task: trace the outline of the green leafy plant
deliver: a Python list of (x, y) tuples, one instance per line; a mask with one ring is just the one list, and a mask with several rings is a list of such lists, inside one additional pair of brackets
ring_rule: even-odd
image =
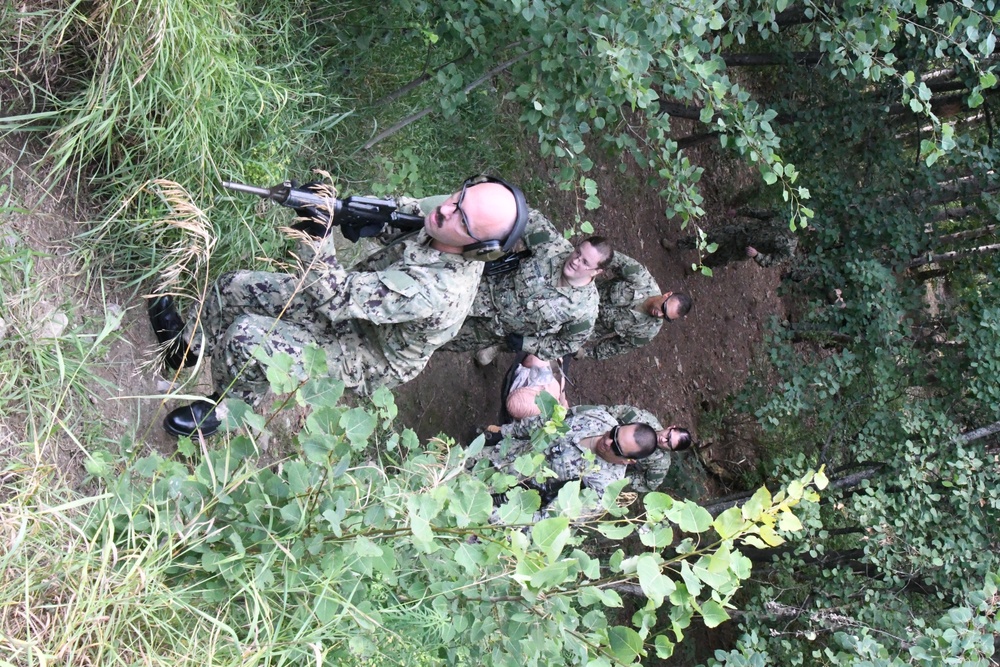
[[(554, 515), (532, 524), (540, 500), (536, 492), (513, 488), (499, 507), (493, 506), (494, 472), (477, 461), (483, 439), (463, 449), (443, 439), (421, 444), (412, 431), (391, 429), (395, 408), (391, 393), (380, 389), (367, 404), (350, 407), (338, 402), (344, 386), (321, 373), (301, 382), (289, 378), (279, 357), (268, 368), (273, 387), (289, 389), (295, 402), (311, 408), (293, 453), (273, 467), (257, 467), (254, 440), (238, 430), (188, 463), (150, 454), (130, 466), (93, 508), (88, 535), (101, 535), (101, 526), (114, 525), (113, 542), (127, 553), (147, 551), (161, 530), (172, 536), (165, 584), (214, 616), (224, 627), (249, 629), (225, 641), (232, 651), (265, 663), (308, 663), (318, 657), (344, 664), (427, 664), (431, 662), (511, 664), (525, 660), (548, 662), (599, 660), (612, 664), (633, 664), (651, 651), (668, 657), (695, 615), (713, 627), (727, 620), (732, 597), (750, 574), (750, 561), (740, 553), (741, 544), (763, 549), (802, 527), (792, 509), (802, 501), (815, 502), (826, 480), (822, 472), (809, 472), (774, 495), (762, 488), (743, 508), (732, 508), (714, 518), (693, 502), (675, 500), (660, 492), (645, 495), (642, 514), (633, 518), (616, 502), (625, 482), (617, 483), (601, 500), (574, 481), (559, 491)], [(628, 554), (619, 548), (605, 561), (587, 552), (589, 535), (618, 540), (636, 533), (645, 550)], [(645, 600), (631, 627), (609, 624), (605, 611), (621, 607), (623, 593)], [(654, 636), (651, 632), (659, 609), (669, 610), (671, 632)], [(582, 520), (584, 507), (597, 500), (609, 517), (599, 520)], [(253, 416), (239, 403), (230, 414), (231, 427)], [(238, 610), (229, 604), (235, 597), (246, 601)]]

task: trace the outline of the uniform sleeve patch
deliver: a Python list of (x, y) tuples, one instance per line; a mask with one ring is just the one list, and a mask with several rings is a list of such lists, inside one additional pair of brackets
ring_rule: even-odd
[(421, 285), (408, 274), (401, 271), (384, 271), (379, 276), (380, 280), (386, 287), (394, 292), (410, 297), (414, 296), (420, 291)]
[(579, 321), (572, 323), (566, 327), (566, 333), (573, 334), (582, 333), (589, 330), (593, 327), (593, 322), (587, 320)]

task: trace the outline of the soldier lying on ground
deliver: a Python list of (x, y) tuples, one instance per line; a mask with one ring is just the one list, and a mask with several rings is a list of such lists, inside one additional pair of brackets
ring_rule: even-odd
[(522, 261), (516, 271), (483, 279), (470, 312), (458, 335), (441, 349), (460, 352), (479, 350), (477, 361), (484, 365), (492, 362), (502, 345), (511, 351), (526, 351), (546, 360), (552, 360), (577, 351), (590, 336), (597, 316), (599, 299), (593, 280), (613, 258), (613, 251), (604, 237), (594, 236), (583, 241), (574, 248), (540, 212), (531, 210), (524, 240), (532, 255)]
[(517, 242), (527, 222), (527, 209), (521, 191), (496, 179), (473, 178), (466, 181), (458, 193), (421, 200), (402, 198), (396, 202), (401, 212), (424, 215), (424, 228), (410, 237), (381, 251), (352, 271), (345, 271), (338, 262), (332, 235), (304, 244), (302, 275), (242, 271), (224, 275), (212, 286), (204, 303), (192, 305), (185, 323), (168, 297), (160, 297), (150, 304), (151, 323), (160, 341), (168, 346), (166, 358), (169, 367), (193, 366), (200, 354), (212, 358), (213, 396), (175, 410), (165, 418), (164, 427), (173, 435), (211, 434), (220, 426), (213, 407), (224, 392), (253, 404), (269, 389), (265, 369), (256, 354), (288, 353), (294, 360), (292, 375), (304, 378), (303, 358), (306, 345), (317, 345), (324, 351), (329, 372), (358, 393), (366, 394), (381, 386), (391, 387), (411, 380), (424, 368), (432, 353), (456, 334), (472, 303), (484, 266), (476, 260), (487, 246), (509, 249)]

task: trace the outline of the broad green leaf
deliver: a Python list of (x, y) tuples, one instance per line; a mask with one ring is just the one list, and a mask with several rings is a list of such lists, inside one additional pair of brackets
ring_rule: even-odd
[(781, 530), (791, 532), (795, 532), (801, 530), (803, 526), (800, 520), (791, 512), (787, 511), (783, 511), (779, 516), (778, 527)]
[(344, 394), (344, 382), (328, 375), (326, 376), (309, 378), (299, 389), (297, 393), (297, 399), (300, 405), (334, 407)]
[(701, 613), (706, 627), (711, 628), (716, 627), (730, 618), (728, 614), (721, 604), (713, 600), (708, 600), (701, 605)]
[(307, 344), (303, 351), (302, 361), (304, 370), (307, 376), (311, 378), (326, 376), (328, 367), (325, 350), (314, 344)]
[(628, 485), (629, 479), (625, 478), (616, 481), (608, 485), (601, 499), (601, 504), (603, 508), (610, 511), (618, 508), (617, 500), (623, 488)]
[(278, 352), (269, 358), (260, 348), (254, 348), (253, 356), (266, 365), (266, 376), (273, 391), (277, 394), (285, 394), (295, 390), (299, 383), (291, 375), (290, 371), (294, 361), (291, 356), (284, 352)]
[(305, 494), (310, 489), (310, 470), (305, 463), (295, 460), (284, 463), (283, 469), (284, 475), (288, 483), (291, 493), (296, 496)]
[(675, 646), (674, 642), (670, 641), (665, 635), (657, 635), (654, 640), (654, 644), (657, 657), (661, 659), (669, 659), (673, 654)]
[(707, 510), (691, 501), (686, 501), (679, 506), (674, 506), (674, 511), (670, 512), (668, 518), (676, 523), (681, 530), (686, 532), (699, 533), (706, 531), (712, 526), (712, 516)]
[[(581, 485), (579, 480), (573, 480), (562, 487), (557, 495), (556, 500), (551, 507), (568, 519), (577, 519), (583, 512), (585, 505), (582, 495)], [(588, 489), (587, 492), (593, 495), (593, 491)]]
[(570, 537), (569, 522), (569, 517), (560, 516), (544, 519), (536, 524), (532, 529), (531, 534), (533, 543), (545, 554), (550, 563), (555, 562)]
[(317, 463), (324, 463), (333, 449), (333, 445), (336, 441), (333, 437), (320, 433), (305, 433), (299, 435), (299, 442), (307, 459), (312, 462)]
[(659, 492), (652, 492), (646, 494), (643, 498), (643, 502), (645, 506), (649, 523), (657, 523), (661, 521), (665, 518), (666, 514), (674, 505), (674, 500), (666, 494)]
[(821, 490), (825, 489), (829, 485), (829, 481), (822, 469), (816, 473), (813, 479), (813, 481), (817, 489)]
[(732, 507), (721, 513), (713, 522), (713, 527), (722, 539), (730, 539), (742, 531), (746, 525), (741, 509), (737, 507)]
[(632, 663), (639, 657), (643, 655), (643, 642), (641, 636), (633, 629), (623, 626), (613, 626), (608, 629), (609, 648), (616, 659), (623, 663), (628, 664)]
[(578, 599), (583, 606), (591, 606), (595, 604), (600, 604), (604, 607), (611, 608), (621, 608), (623, 604), (621, 597), (616, 591), (595, 586), (587, 586), (580, 589), (578, 593)]
[(777, 534), (773, 528), (764, 524), (759, 530), (760, 537), (770, 546), (777, 546), (785, 542), (784, 538)]
[(686, 560), (681, 563), (681, 577), (690, 595), (696, 597), (700, 594), (702, 585), (696, 574), (695, 574), (689, 561)]
[(334, 599), (324, 594), (317, 596), (315, 601), (314, 612), (318, 620), (322, 623), (326, 624), (331, 623), (336, 620), (342, 609), (341, 605)]
[(662, 549), (672, 543), (673, 539), (673, 529), (668, 525), (656, 527), (652, 530), (640, 532), (640, 540), (645, 546), (656, 549)]
[(623, 539), (632, 533), (636, 527), (630, 523), (615, 524), (607, 522), (601, 522), (595, 527), (599, 532), (606, 537), (613, 540), (619, 540)]
[(741, 508), (743, 518), (749, 521), (757, 521), (762, 512), (770, 508), (772, 504), (771, 494), (766, 487), (760, 487), (754, 494)]
[(374, 431), (376, 426), (376, 420), (374, 416), (367, 411), (361, 408), (352, 408), (344, 413), (341, 417), (339, 423), (354, 450), (361, 450), (367, 443), (369, 438)]
[(528, 584), (535, 590), (542, 590), (557, 587), (569, 580), (574, 580), (578, 571), (577, 564), (573, 559), (565, 559), (546, 566), (532, 575)]
[(492, 498), (486, 485), (480, 480), (468, 477), (463, 479), (451, 500), (448, 509), (455, 518), (457, 527), (462, 528), (472, 525), (480, 525), (486, 522), (492, 510)]
[(672, 580), (661, 572), (661, 560), (652, 554), (643, 554), (638, 557), (636, 564), (636, 570), (642, 590), (656, 607), (663, 605), (663, 600), (675, 590), (676, 586)]

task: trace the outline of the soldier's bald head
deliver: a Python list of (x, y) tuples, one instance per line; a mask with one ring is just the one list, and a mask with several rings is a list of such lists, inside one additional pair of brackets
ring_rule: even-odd
[(502, 241), (506, 240), (513, 230), (517, 215), (517, 203), (513, 193), (500, 183), (487, 182), (474, 185), (467, 190), (462, 206), (472, 225), (474, 234), (481, 239)]

